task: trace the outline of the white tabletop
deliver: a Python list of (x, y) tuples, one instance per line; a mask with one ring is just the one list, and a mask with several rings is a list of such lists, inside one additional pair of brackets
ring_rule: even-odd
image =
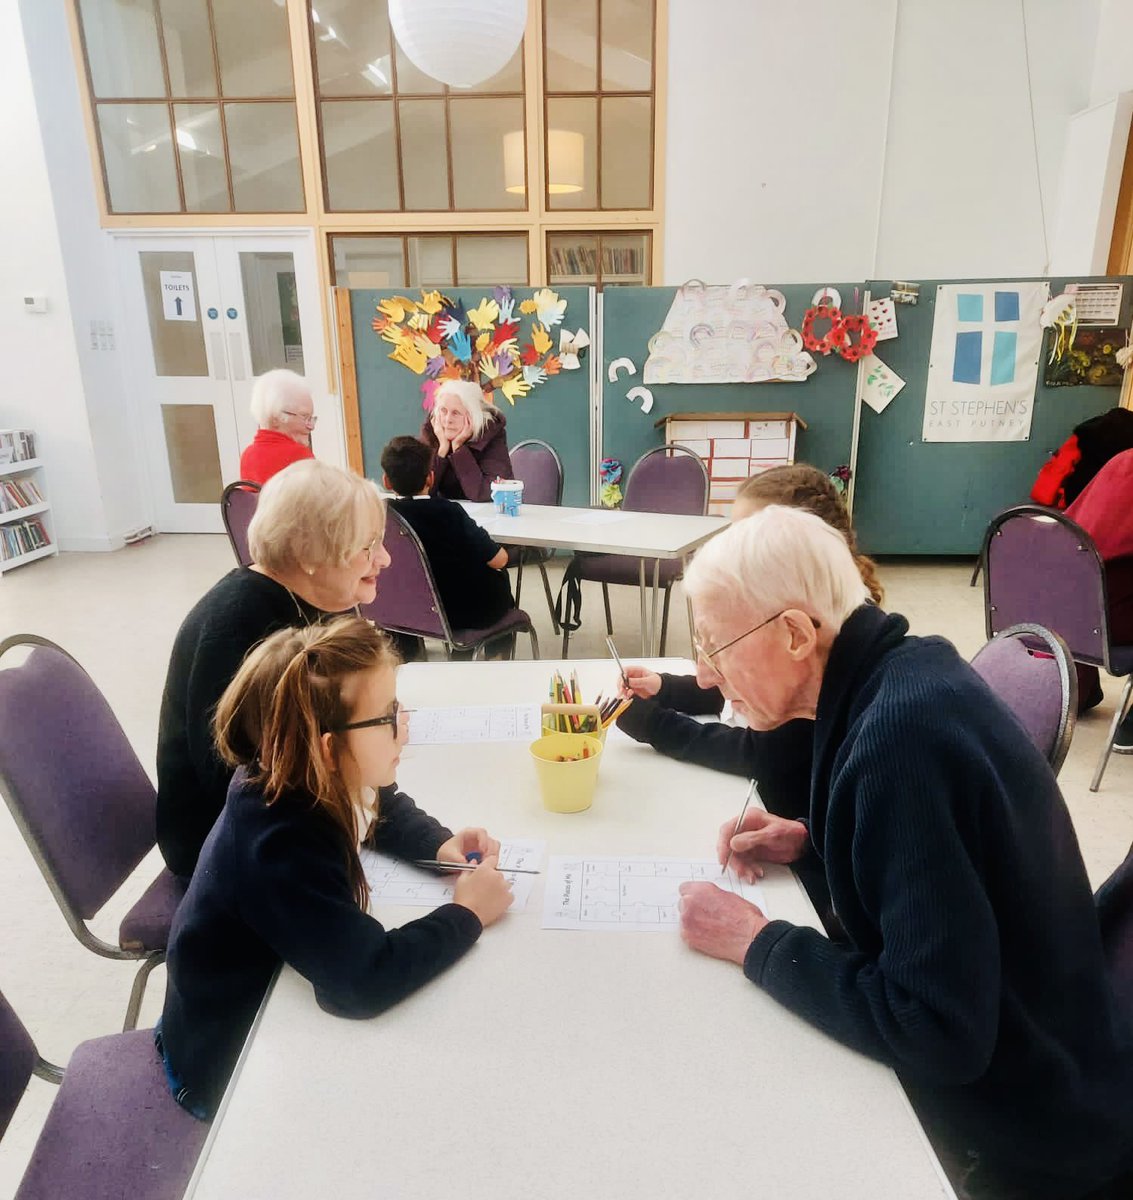
[(492, 504), (461, 501), (465, 510), (501, 544), (570, 549), (587, 552), (616, 553), (641, 557), (671, 559), (688, 554), (729, 524), (727, 519), (719, 516), (695, 516), (556, 506), (522, 505), (516, 517), (498, 514)]
[[(699, 1196), (836, 1197), (840, 1200), (925, 1200), (953, 1195), (893, 1073), (832, 1041), (775, 1003), (733, 966), (693, 953), (672, 933), (580, 933), (543, 930), (541, 874), (525, 911), (507, 914), (454, 968), (376, 1020), (339, 1020), (318, 1010), (309, 984), (287, 967), (282, 972), (231, 1086), (188, 1194), (196, 1200), (430, 1198), (455, 1192), (466, 1200), (531, 1196), (544, 1200), (685, 1200)], [(581, 814), (554, 815), (541, 808), (526, 744), (407, 747), (398, 783), (450, 827), (483, 822), (496, 836), (546, 839), (549, 855), (574, 853), (712, 857), (717, 827), (740, 810), (746, 788), (742, 780), (666, 760), (614, 730), (608, 738), (593, 808)], [(415, 664), (401, 670), (399, 696), (407, 706), (539, 701), (555, 663)], [(788, 870), (772, 867), (764, 884), (769, 914), (814, 924), (813, 911)], [(614, 683), (609, 662), (573, 662), (587, 696)], [(413, 920), (421, 909), (395, 908), (377, 914), (389, 925)]]

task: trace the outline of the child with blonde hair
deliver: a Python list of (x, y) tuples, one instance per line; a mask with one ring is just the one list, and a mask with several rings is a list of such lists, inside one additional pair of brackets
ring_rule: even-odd
[[(224, 809), (205, 842), (196, 871), (173, 923), (167, 956), (168, 984), (162, 1019), (154, 1033), (174, 1096), (192, 1114), (206, 1120), (215, 1110), (274, 971), (283, 962), (311, 981), (320, 1007), (354, 1019), (374, 1016), (416, 990), (462, 956), (511, 903), (510, 887), (495, 868), (500, 845), (481, 828), (468, 828), (454, 834), (396, 790), (394, 779), (403, 742), (395, 689), (397, 658), (386, 636), (358, 617), (344, 617), (327, 624), (278, 631), (251, 652), (219, 701), (213, 725), (219, 754), (235, 771)], [(479, 867), (456, 878), (453, 902), (392, 931), (367, 912), (368, 890), (359, 854), (362, 844), (405, 858), (465, 863), (475, 853), (483, 857)]]

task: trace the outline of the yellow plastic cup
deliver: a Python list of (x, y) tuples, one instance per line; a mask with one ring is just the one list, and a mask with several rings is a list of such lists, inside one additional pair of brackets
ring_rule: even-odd
[[(544, 807), (551, 812), (570, 813), (584, 811), (592, 805), (602, 750), (602, 743), (597, 737), (581, 734), (550, 733), (530, 744), (530, 752), (534, 762)], [(588, 757), (581, 757), (584, 745), (589, 751)]]

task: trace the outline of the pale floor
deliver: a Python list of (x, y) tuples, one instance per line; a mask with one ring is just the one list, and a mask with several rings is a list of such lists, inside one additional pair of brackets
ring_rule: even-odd
[[(32, 564), (0, 578), (0, 638), (15, 632), (34, 632), (60, 642), (82, 663), (105, 693), (143, 762), (152, 773), (159, 703), (169, 651), (179, 622), (198, 597), (232, 564), (224, 537), (167, 535), (112, 554), (69, 554)], [(134, 971), (132, 964), (102, 960), (80, 947), (72, 937), (4, 806), (0, 810), (0, 987), (29, 1029), (42, 1055), (63, 1064), (79, 1041), (119, 1030)], [(1060, 780), (1076, 824), (1085, 860), (1095, 887), (1118, 863), (1133, 840), (1133, 757), (1112, 758), (1099, 795), (1089, 793), (1088, 784), (1119, 690), (1116, 681), (1105, 679), (1106, 701), (1080, 722)], [(943, 634), (969, 658), (984, 641), (981, 590), (968, 588), (970, 564), (908, 561), (881, 565), (888, 609), (906, 614), (915, 634)], [(52, 1086), (34, 1078), (0, 1147), (0, 1197), (12, 1196), (55, 1091)], [(583, 629), (572, 639), (572, 657), (605, 657), (601, 596), (597, 585), (585, 585)], [(640, 623), (636, 590), (616, 587), (613, 593), (615, 633), (625, 657), (635, 654)], [(119, 917), (160, 868), (156, 850), (94, 925), (114, 942)], [(558, 655), (538, 575), (534, 570), (524, 578), (524, 606), (536, 621), (544, 658)], [(668, 653), (687, 656), (691, 647), (679, 589), (674, 602)], [(160, 1012), (165, 976), (160, 968), (152, 975), (140, 1024), (152, 1025)], [(552, 586), (556, 589), (561, 568), (552, 564)], [(521, 639), (520, 654), (527, 656), (527, 639)]]

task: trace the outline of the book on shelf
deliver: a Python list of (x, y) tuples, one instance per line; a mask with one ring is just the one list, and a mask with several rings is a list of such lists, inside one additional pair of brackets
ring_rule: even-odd
[[(551, 245), (550, 250), (550, 265), (552, 274), (558, 276), (583, 276), (594, 277), (597, 273), (598, 255), (594, 247), (583, 245), (573, 246)], [(641, 246), (603, 246), (601, 254), (601, 267), (604, 275), (643, 275), (644, 251)]]
[(0, 561), (12, 559), (42, 548), (51, 545), (45, 526), (38, 517), (34, 517), (0, 527)]
[(32, 478), (24, 479), (0, 479), (0, 512), (8, 512), (44, 503), (44, 497)]
[(35, 436), (31, 430), (22, 430), (8, 429), (0, 431), (0, 465), (4, 465), (34, 459), (36, 455)]

